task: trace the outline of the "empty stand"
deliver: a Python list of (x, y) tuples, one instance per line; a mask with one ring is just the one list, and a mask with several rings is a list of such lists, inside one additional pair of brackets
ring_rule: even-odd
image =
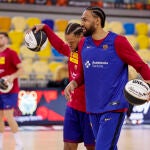
[(24, 36), (24, 32), (22, 31), (16, 30), (12, 30), (8, 32), (11, 44), (15, 44), (16, 45), (21, 46), (22, 43), (23, 45)]
[(128, 39), (129, 43), (133, 46), (133, 48), (137, 49), (138, 45), (138, 41), (137, 40), (136, 35), (126, 35), (124, 36)]
[(80, 19), (79, 19), (70, 19), (68, 23), (79, 23), (80, 25), (81, 21)]
[(23, 44), (20, 48), (20, 55), (22, 59), (26, 59), (29, 58), (33, 59), (33, 60), (37, 58), (37, 53), (30, 50), (24, 45)]
[(32, 66), (33, 60), (29, 58), (30, 59), (26, 59), (22, 60), (22, 65), (24, 69), (24, 74), (23, 74), (19, 77), (22, 79), (29, 80), (31, 75), (33, 72), (33, 67)]
[(57, 61), (51, 61), (48, 65), (50, 72), (55, 73), (55, 72), (57, 68), (57, 67), (62, 66), (62, 63)]
[(33, 26), (41, 23), (41, 22), (40, 18), (36, 17), (28, 17), (26, 20), (26, 21), (28, 28), (32, 28)]
[(51, 46), (49, 42), (47, 42), (47, 44), (45, 48), (38, 52), (37, 53), (38, 56), (40, 60), (44, 60), (48, 61), (48, 59), (50, 59), (52, 55), (51, 48)]
[(149, 62), (150, 64), (150, 50), (148, 49), (139, 49), (137, 52), (145, 62)]
[(148, 35), (148, 24), (144, 22), (139, 22), (135, 23), (136, 34), (137, 33), (139, 35)]
[(14, 16), (16, 17), (12, 17), (11, 22), (13, 29), (17, 31), (24, 31), (25, 30), (27, 26), (26, 22), (26, 18), (22, 16)]
[(135, 24), (130, 22), (127, 22), (123, 24), (124, 32), (125, 35), (134, 35), (135, 33)]
[(35, 61), (32, 66), (33, 66), (33, 71), (35, 72), (36, 76), (35, 75), (36, 79), (38, 79), (45, 80), (50, 72), (49, 70), (48, 63), (45, 61)]
[(118, 34), (123, 34), (124, 32), (123, 26), (122, 22), (118, 21), (112, 21), (108, 23), (108, 30), (109, 30)]
[(129, 71), (129, 80), (136, 79), (138, 77), (138, 73), (137, 72), (133, 67), (129, 65), (128, 67)]
[(9, 47), (10, 48), (15, 51), (19, 54), (20, 54), (20, 45), (13, 43), (15, 44), (10, 44)]
[(55, 23), (53, 19), (44, 19), (43, 18), (42, 23), (47, 24), (53, 31), (54, 29), (54, 25)]
[(63, 32), (64, 32), (66, 27), (67, 27), (69, 21), (65, 19), (56, 19), (55, 22), (56, 31)]
[(138, 48), (141, 49), (148, 49), (150, 47), (149, 38), (147, 35), (139, 35), (137, 36)]
[(11, 17), (5, 16), (0, 16), (0, 32), (8, 32), (10, 30), (11, 26)]

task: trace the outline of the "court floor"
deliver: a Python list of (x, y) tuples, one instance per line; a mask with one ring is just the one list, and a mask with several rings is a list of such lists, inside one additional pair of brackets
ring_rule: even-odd
[[(25, 126), (19, 128), (21, 137), (24, 143), (24, 150), (63, 150), (62, 130), (63, 128), (64, 127), (60, 126), (42, 127), (32, 126)], [(140, 125), (134, 126), (124, 126), (122, 132), (121, 131), (121, 136), (118, 145), (118, 150), (150, 150), (150, 125), (144, 125), (146, 126)], [(14, 140), (9, 128), (7, 127), (5, 132), (4, 135), (4, 149), (2, 150), (14, 150)], [(85, 150), (83, 144), (80, 144), (78, 148), (78, 150)]]

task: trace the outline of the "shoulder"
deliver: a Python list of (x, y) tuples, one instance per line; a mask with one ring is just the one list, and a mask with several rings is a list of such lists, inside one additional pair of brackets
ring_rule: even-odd
[(115, 39), (115, 42), (116, 44), (119, 43), (117, 44), (121, 43), (119, 44), (124, 43), (128, 42), (127, 38), (125, 36), (121, 35), (117, 35)]

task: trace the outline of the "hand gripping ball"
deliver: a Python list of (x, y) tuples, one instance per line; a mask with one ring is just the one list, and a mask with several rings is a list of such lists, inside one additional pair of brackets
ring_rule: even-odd
[(150, 92), (150, 88), (149, 85), (142, 80), (138, 79), (135, 79), (131, 80), (125, 85), (124, 94), (128, 102), (134, 105), (141, 105), (145, 103), (145, 101), (146, 103), (149, 97), (148, 93)]
[(37, 52), (41, 50), (46, 46), (47, 42), (47, 37), (45, 32), (41, 30), (40, 30), (37, 32), (36, 33), (34, 28), (33, 30), (32, 30), (29, 32), (25, 34), (25, 44), (28, 49), (32, 51)]

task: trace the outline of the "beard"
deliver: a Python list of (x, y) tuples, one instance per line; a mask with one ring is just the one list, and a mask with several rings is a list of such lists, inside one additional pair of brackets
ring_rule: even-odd
[(94, 26), (90, 26), (90, 28), (89, 29), (85, 28), (85, 29), (87, 31), (83, 32), (83, 34), (85, 37), (90, 36), (95, 32), (95, 30)]

